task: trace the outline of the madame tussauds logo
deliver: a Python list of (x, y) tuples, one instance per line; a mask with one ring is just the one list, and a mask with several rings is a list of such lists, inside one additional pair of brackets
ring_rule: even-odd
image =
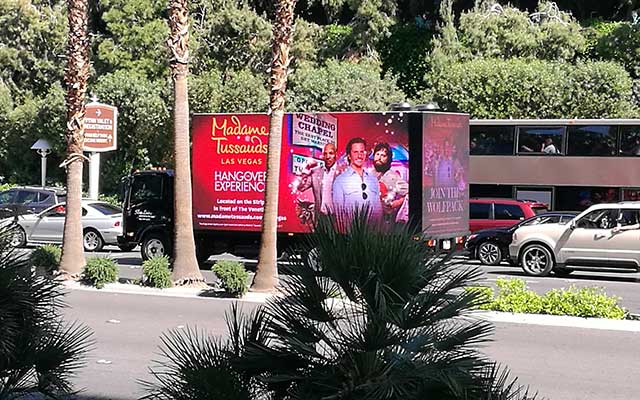
[[(237, 116), (231, 116), (230, 119), (223, 118), (221, 123), (214, 117), (213, 121), (211, 139), (216, 142), (216, 152), (219, 154), (267, 154), (268, 145), (264, 143), (262, 136), (268, 136), (268, 132), (266, 126), (251, 126), (246, 124), (242, 124), (240, 120)], [(229, 139), (237, 137), (244, 142), (226, 143)]]

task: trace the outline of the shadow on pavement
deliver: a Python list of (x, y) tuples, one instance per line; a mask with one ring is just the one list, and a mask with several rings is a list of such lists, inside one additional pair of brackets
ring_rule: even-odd
[[(625, 272), (619, 271), (603, 270), (575, 271), (568, 275), (564, 276), (560, 276), (552, 274), (546, 277), (541, 277), (527, 276), (523, 271), (492, 270), (485, 272), (489, 275), (494, 275), (511, 276), (521, 278), (530, 278), (541, 279), (552, 278), (569, 279), (581, 281), (603, 281), (629, 283), (640, 283), (640, 277), (636, 275), (634, 276), (628, 276), (632, 274), (638, 274), (634, 271)], [(619, 276), (613, 276), (609, 275), (605, 276), (601, 275), (595, 275), (596, 272), (613, 273), (619, 274)], [(587, 271), (592, 274), (587, 275)]]

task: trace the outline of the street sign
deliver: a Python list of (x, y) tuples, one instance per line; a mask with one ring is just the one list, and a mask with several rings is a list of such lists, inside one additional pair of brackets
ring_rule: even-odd
[(84, 151), (89, 152), (103, 152), (115, 150), (117, 147), (117, 108), (115, 107), (95, 102), (93, 102), (86, 105), (86, 111), (84, 121), (85, 130), (84, 137)]

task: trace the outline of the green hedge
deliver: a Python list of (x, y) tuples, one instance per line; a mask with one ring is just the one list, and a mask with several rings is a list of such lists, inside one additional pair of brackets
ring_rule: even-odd
[(142, 266), (143, 274), (143, 284), (154, 287), (161, 288), (168, 288), (172, 286), (169, 257), (165, 256), (157, 256), (143, 262)]
[(432, 89), (423, 93), (423, 100), (435, 99), (445, 110), (467, 112), (476, 118), (629, 118), (639, 115), (632, 101), (632, 81), (626, 71), (620, 66), (611, 62), (587, 62), (574, 65), (537, 60), (519, 59), (504, 60), (496, 59), (483, 59), (452, 64), (432, 80)]
[(497, 296), (492, 288), (486, 287), (470, 287), (465, 289), (469, 292), (479, 293), (475, 306), (480, 309), (506, 312), (540, 314), (560, 315), (617, 319), (624, 319), (627, 313), (618, 303), (619, 298), (612, 296), (607, 296), (601, 288), (578, 288), (572, 285), (567, 289), (554, 289), (541, 296), (528, 289), (524, 281), (520, 279), (498, 279), (496, 283), (498, 288)]

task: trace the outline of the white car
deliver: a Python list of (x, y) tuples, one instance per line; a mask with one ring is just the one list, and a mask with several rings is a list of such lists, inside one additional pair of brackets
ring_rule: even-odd
[(523, 226), (517, 229), (513, 234), (509, 250), (511, 260), (521, 266), (526, 274), (537, 276), (546, 276), (552, 271), (560, 275), (569, 273), (574, 269), (596, 269), (609, 268), (629, 272), (640, 272), (640, 202), (594, 204), (567, 223), (561, 223), (539, 225)]
[[(112, 245), (117, 245), (117, 237), (122, 234), (122, 210), (118, 207), (102, 201), (82, 200), (82, 210), (83, 244), (85, 251), (100, 251), (105, 244)], [(21, 247), (29, 244), (44, 243), (61, 244), (62, 242), (65, 219), (65, 203), (59, 203), (37, 214), (25, 214), (17, 217), (17, 223), (11, 243), (14, 247)], [(12, 217), (1, 220), (0, 225), (9, 225), (16, 220)]]

